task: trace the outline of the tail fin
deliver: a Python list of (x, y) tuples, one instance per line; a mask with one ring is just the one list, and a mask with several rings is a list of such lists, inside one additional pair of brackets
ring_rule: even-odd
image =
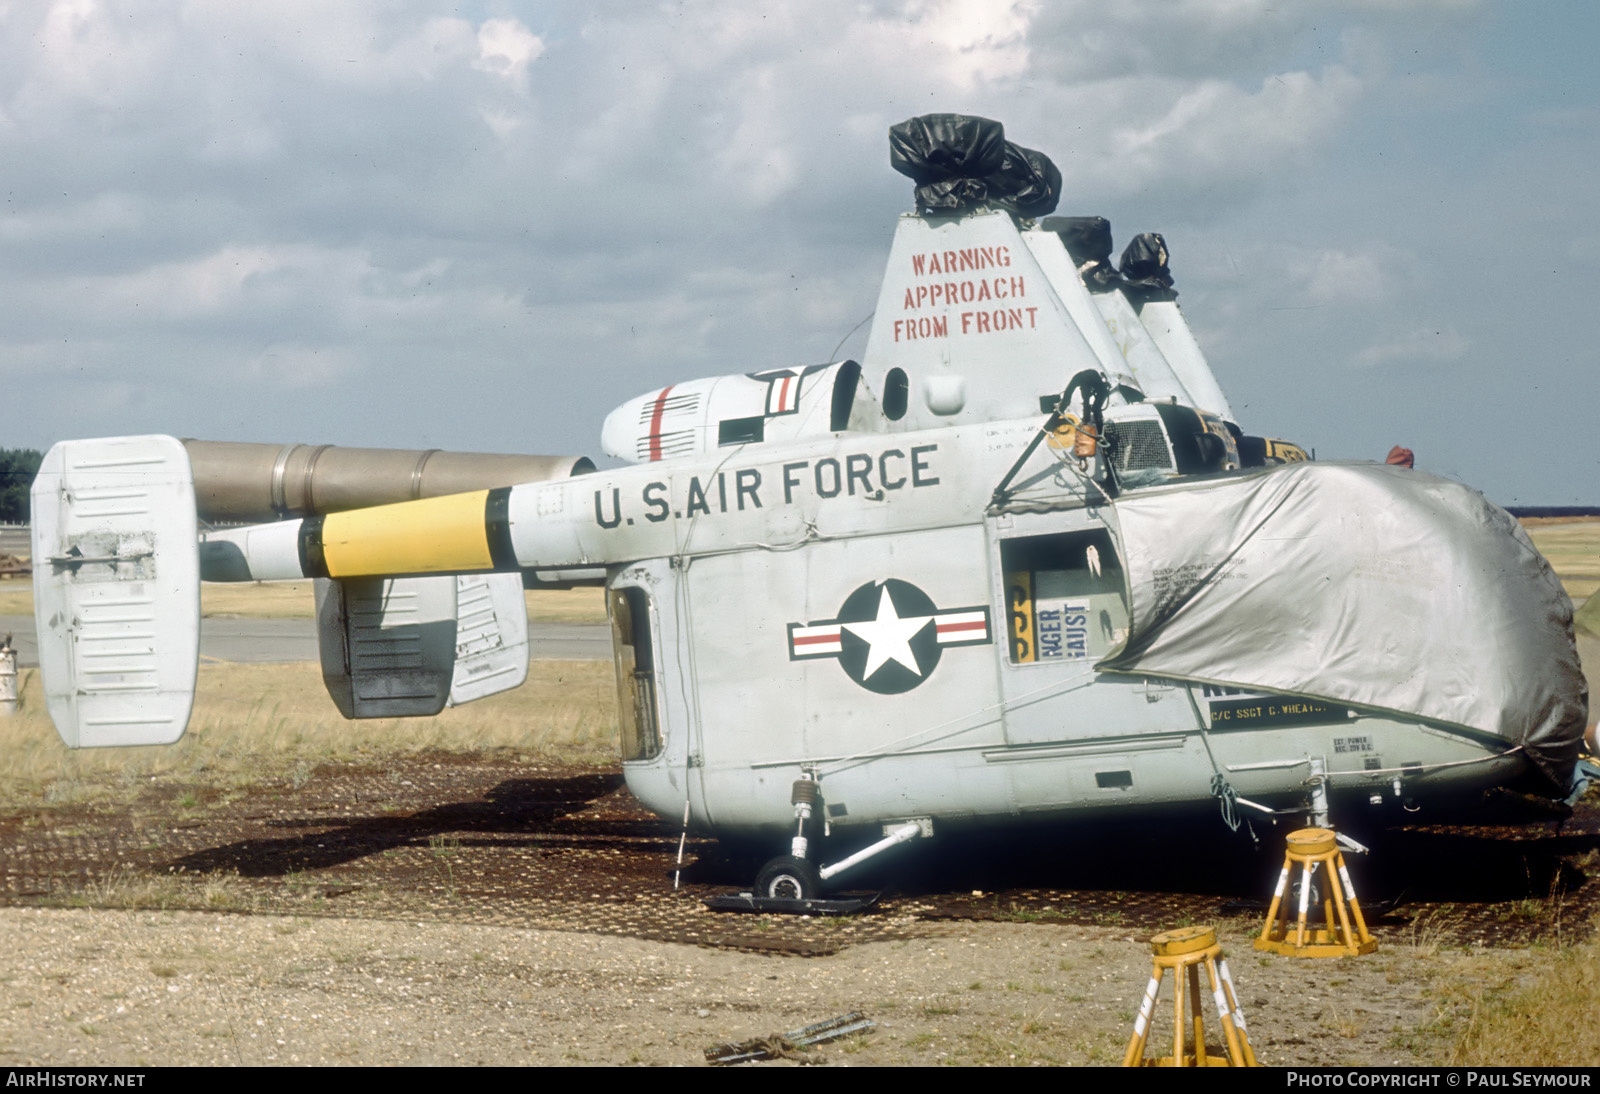
[(31, 493), (35, 599), (41, 671), (51, 719), (68, 748), (175, 743), (183, 734), (192, 707), (198, 658), (199, 575), (192, 471), (183, 446), (170, 436), (141, 436), (60, 442), (43, 459)]
[(324, 682), (337, 707), (346, 718), (433, 716), (442, 710), (449, 696), (456, 651), (456, 578), (453, 574), (411, 578), (359, 578), (316, 581), (318, 636)]
[[(65, 745), (71, 748), (171, 744), (182, 738), (192, 709), (199, 651), (200, 571), (193, 472), (184, 445), (169, 436), (138, 436), (60, 442), (45, 455), (32, 491), (34, 582), (40, 665), (50, 715)], [(425, 715), (520, 685), (528, 673), (527, 623), (520, 573), (318, 581), (319, 644), (328, 691), (347, 718)]]

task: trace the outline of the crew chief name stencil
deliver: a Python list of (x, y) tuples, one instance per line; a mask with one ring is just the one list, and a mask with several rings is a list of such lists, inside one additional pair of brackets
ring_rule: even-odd
[(913, 689), (929, 677), (938, 664), (945, 647), (986, 644), (992, 640), (987, 606), (940, 610), (926, 593), (908, 582), (894, 579), (863, 584), (848, 596), (835, 619), (787, 625), (790, 660), (837, 658), (847, 675), (860, 686), (880, 694), (899, 694)]

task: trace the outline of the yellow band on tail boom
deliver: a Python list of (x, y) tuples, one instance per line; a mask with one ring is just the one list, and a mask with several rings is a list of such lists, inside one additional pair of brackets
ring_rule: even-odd
[(333, 578), (439, 572), (464, 572), (496, 569), (486, 518), (486, 507), (491, 491), (483, 490), (330, 514), (322, 521), (321, 546), (328, 576)]

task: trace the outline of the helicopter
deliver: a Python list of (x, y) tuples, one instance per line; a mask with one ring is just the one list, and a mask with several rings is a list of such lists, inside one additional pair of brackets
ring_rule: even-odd
[(863, 861), (941, 831), (1216, 807), (1233, 827), (1241, 810), (1268, 816), (1407, 818), (1508, 786), (1557, 800), (1572, 788), (1587, 706), (1566, 594), (1514, 519), (1469, 488), (1404, 466), (1316, 461), (1299, 444), (1245, 432), (1178, 306), (1164, 237), (1141, 233), (1113, 264), (1110, 225), (1100, 217), (1053, 217), (1062, 178), (1047, 156), (1011, 143), (996, 121), (942, 113), (890, 128), (891, 165), (914, 181), (915, 208), (898, 218), (862, 359), (768, 368), (669, 385), (626, 401), (603, 421), (601, 448), (622, 466), (600, 469), (587, 459), (183, 441), (164, 435), (65, 441), (48, 451), (32, 491), (41, 667), (52, 718), (69, 748), (175, 742), (185, 730), (197, 678), (199, 581), (315, 580), (320, 657), (328, 692), (346, 718), (425, 716), (520, 685), (529, 673), (524, 587), (603, 586), (613, 635), (624, 778), (642, 805), (693, 830), (761, 849), (757, 900), (814, 901)]

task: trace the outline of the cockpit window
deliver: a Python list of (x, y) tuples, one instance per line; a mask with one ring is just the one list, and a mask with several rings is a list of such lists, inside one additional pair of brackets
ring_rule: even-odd
[(1122, 487), (1130, 489), (1166, 481), (1173, 472), (1173, 463), (1165, 431), (1159, 420), (1143, 420), (1107, 421), (1105, 428), (1108, 449), (1117, 481)]

